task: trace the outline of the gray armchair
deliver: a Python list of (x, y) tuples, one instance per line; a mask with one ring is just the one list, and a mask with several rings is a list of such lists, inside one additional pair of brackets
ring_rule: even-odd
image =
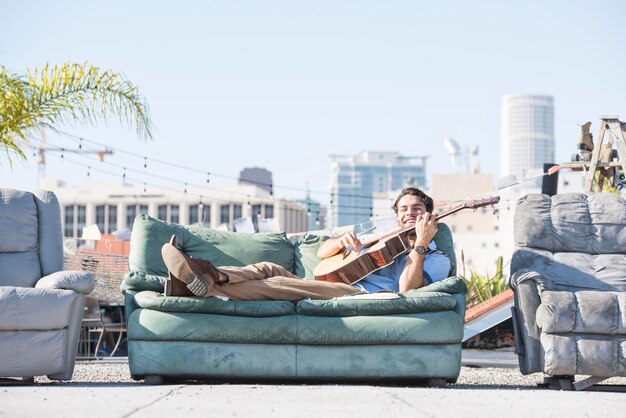
[[(515, 250), (512, 258), (510, 284), (516, 294), (512, 317), (516, 338), (516, 350), (522, 375), (541, 371), (548, 376), (546, 383), (552, 387), (564, 389), (582, 389), (612, 376), (626, 376), (626, 200), (610, 193), (587, 194), (567, 194), (550, 197), (545, 195), (527, 195), (517, 202), (514, 227)], [(575, 375), (591, 376), (575, 383)]]
[(83, 311), (85, 295), (93, 291), (94, 279), (90, 272), (78, 271), (63, 271), (63, 253), (60, 208), (56, 196), (50, 192), (42, 192), (37, 195), (31, 193), (8, 189), (0, 189), (0, 377), (30, 378), (40, 375), (48, 375), (49, 379), (65, 380), (72, 379)]

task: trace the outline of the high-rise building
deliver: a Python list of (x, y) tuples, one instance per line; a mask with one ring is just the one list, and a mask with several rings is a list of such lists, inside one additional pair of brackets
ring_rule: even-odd
[(373, 216), (374, 206), (373, 193), (390, 191), (409, 186), (424, 187), (426, 180), (426, 156), (403, 156), (396, 152), (365, 151), (359, 154), (351, 156), (331, 155), (332, 160), (331, 187), (331, 198), (329, 210), (329, 224), (334, 227), (369, 222)]
[(553, 163), (555, 158), (554, 145), (554, 105), (552, 96), (536, 95), (507, 95), (502, 98), (501, 119), (501, 150), (500, 167), (501, 177), (515, 175), (518, 180), (523, 179), (527, 170), (542, 168), (544, 163)]
[(245, 168), (240, 172), (239, 181), (239, 185), (246, 184), (250, 184), (255, 186), (271, 194), (273, 193), (272, 173), (264, 168), (254, 167), (250, 168)]

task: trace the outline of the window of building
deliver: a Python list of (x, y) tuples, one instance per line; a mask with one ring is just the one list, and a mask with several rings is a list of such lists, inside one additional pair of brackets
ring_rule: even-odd
[(108, 205), (108, 223), (105, 234), (106, 233), (110, 233), (116, 230), (117, 228), (117, 206), (115, 205)]
[(175, 223), (180, 223), (180, 215), (179, 217), (180, 210), (179, 205), (170, 205), (170, 217), (169, 221)]
[(261, 209), (262, 205), (258, 204), (254, 204), (256, 205), (252, 205), (252, 219), (253, 223), (258, 230), (258, 219), (261, 214)]
[(242, 205), (235, 204), (234, 206), (233, 204), (233, 219), (237, 219), (242, 217)]
[(210, 224), (210, 205), (205, 205), (200, 204), (196, 205), (190, 205), (189, 210), (188, 223), (190, 224), (201, 223), (206, 226)]
[(77, 233), (81, 233), (82, 235), (82, 230), (86, 225), (86, 206), (84, 205), (76, 205), (76, 229)]
[(188, 209), (188, 224), (191, 225), (199, 222), (199, 206), (201, 205), (190, 205)]
[(211, 206), (209, 205), (200, 205), (200, 209), (199, 210), (200, 214), (199, 215), (202, 220), (202, 224), (205, 226), (210, 226), (211, 224)]
[(222, 224), (226, 224), (230, 223), (230, 207), (229, 203), (224, 205), (220, 205), (220, 223)]
[(167, 221), (167, 205), (160, 205), (158, 206), (157, 215), (158, 219), (165, 221)]
[(132, 226), (134, 222), (134, 220), (137, 215), (137, 207), (134, 205), (130, 206), (126, 206), (126, 226), (130, 229), (132, 229)]
[(274, 216), (274, 206), (272, 205), (265, 205), (265, 218), (273, 218)]
[(74, 237), (74, 206), (66, 206), (64, 209), (64, 237)]
[(103, 233), (104, 233), (105, 229), (105, 205), (97, 205), (96, 208), (96, 223), (99, 230)]

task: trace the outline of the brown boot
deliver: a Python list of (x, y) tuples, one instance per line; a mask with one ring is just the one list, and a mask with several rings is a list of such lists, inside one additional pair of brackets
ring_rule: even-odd
[(171, 272), (168, 272), (168, 278), (165, 283), (164, 290), (164, 296), (197, 296), (189, 290), (184, 282), (178, 279), (171, 274)]
[(168, 269), (171, 286), (166, 286), (166, 295), (169, 288), (172, 296), (186, 296), (190, 293), (196, 296), (205, 296), (217, 281), (219, 283), (227, 282), (227, 278), (225, 274), (221, 274), (213, 264), (206, 260), (194, 259), (188, 256), (176, 248), (176, 236), (174, 235), (168, 244), (164, 244), (162, 248), (162, 257)]

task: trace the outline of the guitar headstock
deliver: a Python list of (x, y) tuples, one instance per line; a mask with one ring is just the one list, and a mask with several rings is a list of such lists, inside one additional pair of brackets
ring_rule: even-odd
[(493, 196), (481, 199), (477, 199), (469, 200), (463, 203), (463, 207), (466, 208), (474, 209), (478, 208), (497, 204), (500, 200), (500, 196)]

